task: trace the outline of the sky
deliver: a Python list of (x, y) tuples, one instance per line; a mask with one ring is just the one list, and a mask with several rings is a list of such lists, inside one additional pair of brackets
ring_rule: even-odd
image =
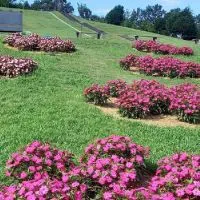
[(114, 6), (119, 4), (122, 5), (127, 9), (131, 10), (137, 8), (137, 7), (144, 8), (148, 5), (153, 5), (157, 4), (157, 3), (162, 5), (164, 9), (168, 11), (171, 9), (179, 7), (181, 8), (190, 7), (193, 12), (195, 15), (200, 14), (200, 0), (69, 0), (76, 9), (77, 5), (77, 2), (87, 4), (88, 7), (92, 10), (93, 14), (97, 14), (103, 16), (109, 12)]
[[(200, 14), (200, 0), (69, 0), (67, 1), (71, 2), (75, 9), (75, 14), (77, 14), (77, 2), (81, 3), (85, 3), (92, 11), (94, 15), (95, 14), (102, 16), (105, 16), (115, 5), (119, 5), (119, 4), (124, 6), (124, 8), (130, 10), (138, 8), (136, 7), (144, 8), (148, 5), (153, 5), (158, 4), (162, 5), (164, 9), (168, 11), (171, 9), (179, 7), (181, 8), (190, 7), (194, 14), (195, 15)], [(30, 0), (28, 1), (32, 3), (35, 0)]]

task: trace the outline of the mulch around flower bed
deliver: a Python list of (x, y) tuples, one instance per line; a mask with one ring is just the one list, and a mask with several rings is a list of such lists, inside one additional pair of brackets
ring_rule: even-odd
[(119, 110), (116, 104), (115, 103), (116, 98), (110, 98), (110, 99), (106, 106), (94, 106), (96, 107), (106, 114), (114, 117), (114, 118), (131, 121), (136, 122), (140, 122), (144, 123), (148, 125), (153, 125), (161, 127), (178, 127), (178, 126), (182, 127), (191, 128), (195, 128), (199, 127), (200, 129), (200, 125), (191, 124), (179, 121), (176, 116), (168, 115), (158, 115), (150, 116), (144, 119), (133, 119), (121, 117), (117, 110)]

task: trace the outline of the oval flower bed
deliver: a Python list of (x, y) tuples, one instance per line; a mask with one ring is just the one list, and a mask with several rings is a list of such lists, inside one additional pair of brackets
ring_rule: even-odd
[(66, 151), (63, 151), (53, 147), (46, 143), (35, 141), (25, 147), (20, 151), (13, 154), (6, 164), (6, 175), (16, 181), (14, 185), (0, 186), (0, 199), (5, 200), (43, 200), (52, 199), (80, 200), (93, 199), (112, 200), (116, 199), (133, 200), (169, 200), (190, 199), (197, 200), (200, 196), (200, 178), (199, 174), (200, 162), (200, 155), (190, 155), (184, 152), (180, 153), (161, 159), (158, 163), (158, 168), (154, 174), (145, 165), (145, 161), (149, 156), (149, 148), (140, 145), (133, 142), (129, 137), (112, 135), (106, 138), (96, 140), (95, 142), (86, 147), (84, 152), (79, 162), (74, 163), (74, 155)]
[(153, 80), (152, 81), (146, 80), (134, 81), (133, 84), (128, 85), (122, 80), (113, 80), (104, 85), (105, 86), (94, 85), (89, 88), (85, 89), (84, 94), (87, 102), (93, 103), (97, 105), (107, 105), (109, 98), (115, 97), (114, 107), (117, 107), (121, 116), (136, 119), (140, 119), (162, 114), (172, 114), (177, 116), (180, 121), (196, 124), (200, 123), (200, 91), (197, 86), (190, 84), (184, 84), (170, 88), (168, 88)]
[(5, 38), (4, 43), (5, 43), (12, 47), (16, 48), (20, 50), (33, 51), (55, 52), (68, 52), (66, 53), (74, 52), (76, 49), (74, 44), (69, 40), (62, 40), (62, 39), (58, 37), (48, 38), (43, 38), (40, 36), (36, 34), (32, 34), (28, 36), (25, 36), (19, 33), (15, 33), (10, 35)]
[(142, 57), (136, 56), (131, 54), (124, 58), (120, 60), (120, 65), (123, 69), (127, 70), (131, 70), (133, 68), (141, 73), (143, 73), (147, 75), (156, 76), (166, 76), (172, 78), (178, 77), (181, 78), (188, 77), (195, 78), (199, 78), (200, 76), (200, 64), (192, 62), (189, 62), (183, 61), (179, 59), (171, 57), (166, 57), (154, 58), (151, 56), (140, 56)]
[(37, 68), (37, 63), (32, 60), (33, 59), (23, 58), (16, 58), (8, 56), (0, 56), (0, 76), (16, 77), (17, 76), (30, 73), (35, 69)]
[(167, 44), (158, 43), (158, 42), (151, 40), (136, 40), (133, 44), (133, 48), (137, 49), (139, 51), (143, 51), (159, 53), (164, 54), (182, 55), (193, 55), (193, 49), (189, 47), (177, 47), (173, 45)]

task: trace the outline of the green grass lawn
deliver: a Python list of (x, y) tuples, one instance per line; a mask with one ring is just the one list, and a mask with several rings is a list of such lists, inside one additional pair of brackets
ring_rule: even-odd
[[(105, 115), (95, 107), (85, 103), (82, 93), (85, 87), (89, 86), (94, 83), (104, 83), (109, 80), (121, 78), (129, 82), (133, 80), (142, 78), (153, 79), (144, 75), (134, 75), (121, 69), (118, 63), (119, 59), (131, 53), (142, 54), (132, 49), (130, 42), (120, 38), (117, 34), (153, 34), (130, 29), (98, 23), (92, 23), (102, 29), (109, 33), (102, 40), (88, 39), (89, 38), (76, 39), (73, 31), (55, 19), (48, 13), (29, 11), (25, 11), (24, 16), (24, 29), (44, 35), (46, 34), (57, 35), (64, 37), (69, 36), (76, 45), (77, 51), (72, 54), (53, 55), (28, 52), (21, 52), (8, 49), (3, 46), (1, 36), (0, 43), (0, 55), (11, 55), (17, 57), (30, 57), (39, 63), (39, 67), (31, 76), (24, 76), (12, 79), (4, 78), (0, 79), (0, 171), (0, 182), (5, 184), (8, 180), (4, 176), (5, 163), (11, 153), (16, 151), (20, 148), (34, 140), (46, 141), (51, 143), (62, 149), (66, 149), (74, 153), (78, 157), (87, 144), (97, 138), (107, 136), (111, 134), (117, 134), (130, 136), (136, 143), (151, 147), (151, 157), (147, 163), (153, 167), (160, 158), (178, 151), (186, 151), (192, 153), (200, 153), (200, 128), (193, 129), (180, 127), (168, 128), (147, 125), (142, 123), (119, 120)], [(164, 36), (160, 36), (160, 41), (165, 42), (172, 43), (176, 45), (188, 45), (194, 48), (196, 55), (189, 57), (178, 57), (187, 60), (200, 61), (200, 46), (197, 46), (190, 42), (169, 38)], [(200, 80), (187, 78), (188, 79), (173, 79), (153, 78), (169, 86), (185, 82), (190, 82), (200, 85)]]

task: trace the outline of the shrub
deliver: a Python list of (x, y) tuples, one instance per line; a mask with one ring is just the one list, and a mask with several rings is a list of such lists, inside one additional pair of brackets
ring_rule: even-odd
[(149, 149), (134, 143), (133, 143), (129, 137), (117, 136), (110, 136), (103, 139), (98, 140), (93, 144), (89, 145), (85, 150), (85, 154), (81, 157), (81, 167), (85, 173), (87, 177), (93, 181), (93, 187), (96, 188), (96, 192), (99, 194), (103, 193), (103, 199), (114, 199), (116, 196), (125, 197), (128, 190), (135, 189), (140, 181), (145, 171), (144, 158), (149, 155)]
[(23, 50), (36, 51), (34, 50), (49, 52), (72, 52), (76, 50), (75, 47), (75, 45), (69, 40), (63, 40), (58, 37), (48, 38), (43, 38), (36, 34), (33, 34), (25, 36), (21, 34), (17, 33), (15, 33), (6, 37), (4, 41), (6, 43), (9, 45), (19, 49), (19, 50)]
[(196, 85), (188, 84), (181, 84), (183, 85), (176, 86), (171, 88), (170, 92), (171, 94), (171, 98), (170, 109), (176, 113), (181, 121), (183, 121), (191, 123), (200, 123), (200, 91)]
[(168, 90), (162, 85), (155, 81), (152, 81), (143, 80), (139, 81), (136, 81), (125, 91), (123, 93), (119, 98), (117, 102), (118, 106), (119, 106), (119, 110), (122, 115), (122, 116), (126, 116), (130, 118), (144, 118), (150, 114), (154, 115), (159, 114), (168, 113), (169, 109), (170, 100)]
[(13, 57), (7, 56), (0, 56), (0, 75), (3, 76), (14, 77), (25, 74), (31, 73), (37, 67), (37, 63), (30, 59), (24, 58), (26, 59), (19, 58), (21, 59), (18, 59)]
[(181, 48), (168, 44), (162, 44), (155, 41), (149, 40), (148, 41), (142, 40), (138, 40), (134, 42), (133, 47), (134, 48), (135, 48), (139, 51), (143, 51), (159, 53), (166, 54), (171, 54), (178, 55), (176, 54), (185, 55), (193, 55), (193, 50), (189, 47), (179, 47)]
[(73, 155), (65, 151), (61, 151), (55, 148), (53, 148), (48, 144), (44, 144), (38, 141), (35, 141), (27, 146), (19, 153), (14, 153), (11, 157), (7, 162), (6, 169), (7, 167), (7, 173), (6, 171), (7, 176), (12, 177), (21, 181), (24, 180), (28, 180), (37, 179), (38, 176), (59, 178), (63, 175), (61, 174), (68, 172), (75, 165), (73, 161)]
[(109, 92), (111, 97), (119, 97), (120, 93), (127, 87), (127, 83), (124, 81), (120, 79), (116, 80), (114, 80), (108, 81), (106, 85), (108, 86), (110, 92)]
[[(152, 199), (159, 200), (169, 199), (173, 200), (190, 199), (198, 200), (200, 197), (200, 174), (199, 170), (200, 166), (200, 155), (189, 155), (186, 153), (180, 153), (161, 159), (158, 163), (158, 168), (155, 176), (153, 177), (149, 187), (153, 194)], [(171, 198), (167, 198), (167, 196), (170, 197)]]
[(130, 66), (131, 67), (135, 66), (137, 56), (136, 56), (132, 54), (129, 55), (124, 58), (120, 60), (120, 66), (125, 70), (130, 70)]
[(97, 105), (102, 105), (106, 104), (110, 94), (109, 91), (109, 87), (107, 86), (101, 86), (97, 84), (96, 85), (92, 85), (91, 87), (85, 89), (84, 91), (84, 95), (85, 97), (87, 102), (89, 102), (93, 103)]

